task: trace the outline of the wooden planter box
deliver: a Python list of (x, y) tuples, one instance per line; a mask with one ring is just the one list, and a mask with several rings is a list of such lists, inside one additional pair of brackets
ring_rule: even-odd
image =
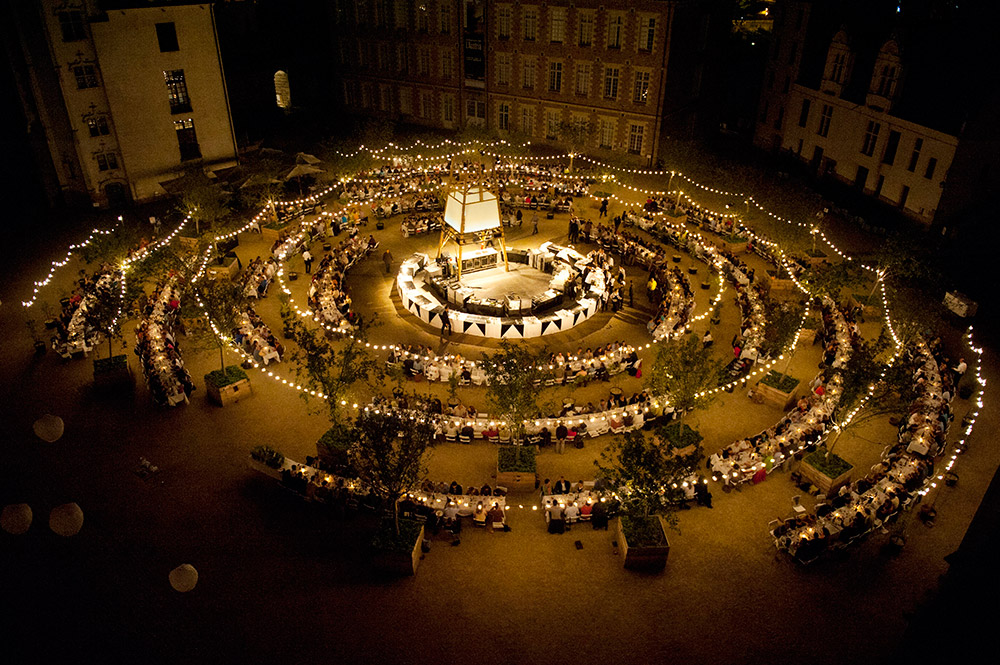
[(192, 251), (197, 250), (199, 243), (199, 239), (196, 237), (191, 237), (182, 235), (178, 235), (177, 238), (180, 246), (187, 250)]
[(118, 367), (112, 370), (98, 373), (95, 367), (94, 378), (94, 383), (97, 388), (107, 388), (122, 387), (134, 385), (134, 375), (132, 374), (131, 367), (127, 364), (123, 367)]
[(813, 255), (806, 251), (805, 259), (811, 269), (823, 265), (827, 261), (828, 257), (823, 251), (817, 251), (816, 255)]
[(502, 472), (498, 470), (496, 476), (496, 484), (508, 488), (509, 491), (534, 491), (536, 487), (536, 479), (537, 473), (527, 472)]
[(758, 382), (755, 389), (759, 395), (761, 395), (765, 403), (774, 405), (784, 410), (798, 400), (798, 396), (802, 384), (800, 380), (791, 392), (784, 392), (774, 387)]
[(774, 271), (768, 271), (768, 288), (770, 297), (779, 299), (799, 297), (800, 293), (797, 288), (794, 281), (789, 278), (781, 278), (772, 273)]
[(732, 242), (723, 239), (720, 244), (723, 249), (735, 254), (745, 253), (748, 245), (748, 241)]
[(669, 223), (675, 226), (683, 226), (687, 222), (688, 218), (686, 214), (674, 215), (668, 214), (670, 213), (665, 213), (663, 217)]
[(410, 553), (375, 550), (372, 560), (376, 569), (385, 573), (410, 576), (415, 574), (419, 565), (421, 554), (421, 547), (426, 527), (421, 526), (413, 548)]
[(242, 379), (234, 383), (221, 387), (221, 388), (210, 382), (206, 382), (206, 391), (209, 398), (219, 405), (223, 407), (239, 401), (243, 398), (252, 395), (252, 390), (249, 379)]
[(663, 531), (665, 544), (660, 546), (630, 547), (623, 529), (621, 519), (617, 520), (619, 551), (625, 568), (633, 570), (662, 571), (665, 567), (670, 548), (662, 518), (657, 518)]
[(261, 231), (262, 237), (272, 242), (278, 239), (282, 234), (298, 224), (298, 220), (289, 220), (285, 225), (276, 229), (268, 226), (262, 226)]
[(232, 279), (239, 273), (238, 260), (234, 257), (230, 258), (226, 257), (222, 265), (216, 264), (209, 265), (206, 269), (206, 275), (215, 280), (222, 279)]
[(849, 482), (853, 467), (842, 474), (835, 478), (831, 478), (812, 466), (808, 461), (804, 460), (799, 465), (798, 470), (802, 477), (808, 480), (819, 489), (821, 493), (830, 496)]
[(812, 344), (815, 340), (816, 336), (818, 332), (817, 329), (802, 328), (799, 334), (799, 344)]
[(250, 468), (272, 478), (281, 481), (281, 474), (280, 470), (271, 467), (250, 457), (248, 460), (248, 464)]

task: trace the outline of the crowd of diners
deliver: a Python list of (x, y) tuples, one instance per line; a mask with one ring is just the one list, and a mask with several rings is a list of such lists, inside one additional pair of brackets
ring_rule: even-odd
[(136, 338), (135, 353), (139, 357), (145, 379), (153, 399), (157, 404), (175, 406), (183, 402), (188, 402), (190, 395), (195, 389), (190, 374), (185, 367), (178, 344), (177, 337), (180, 321), (180, 303), (176, 276), (170, 276), (147, 296), (145, 304), (141, 306), (142, 317), (135, 329)]
[(284, 348), (261, 317), (251, 307), (241, 315), (239, 324), (232, 332), (233, 340), (245, 353), (253, 358), (256, 363), (266, 366), (272, 362), (280, 362), (284, 354)]
[(70, 359), (74, 353), (86, 353), (90, 351), (98, 333), (93, 328), (88, 316), (97, 301), (117, 294), (120, 289), (119, 282), (119, 273), (107, 264), (102, 264), (100, 268), (88, 276), (79, 279), (70, 295), (60, 301), (60, 314), (47, 324), (52, 330), (51, 346), (63, 359)]
[(965, 371), (961, 361), (953, 366), (943, 354), (939, 339), (930, 344), (919, 339), (906, 349), (903, 363), (912, 361), (918, 366), (913, 376), (914, 399), (900, 425), (896, 444), (886, 447), (879, 461), (863, 477), (843, 486), (833, 496), (822, 496), (813, 511), (779, 522), (772, 522), (771, 533), (777, 547), (801, 562), (808, 563), (830, 550), (843, 548), (866, 537), (875, 530), (882, 530), (899, 516), (901, 510), (909, 506), (934, 473), (934, 458), (943, 452), (951, 416), (951, 405), (955, 385)]
[(379, 246), (372, 235), (364, 239), (360, 234), (352, 234), (323, 255), (314, 273), (308, 291), (308, 305), (316, 317), (327, 326), (344, 330), (349, 329), (359, 323), (360, 316), (355, 309), (344, 280), (348, 269), (373, 252)]
[(243, 289), (243, 293), (246, 297), (258, 299), (266, 296), (269, 288), (274, 279), (278, 269), (277, 263), (273, 257), (263, 260), (259, 255), (247, 265), (240, 278)]

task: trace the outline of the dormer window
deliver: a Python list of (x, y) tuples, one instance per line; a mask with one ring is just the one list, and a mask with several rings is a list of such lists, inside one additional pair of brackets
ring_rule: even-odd
[(897, 95), (899, 81), (902, 71), (899, 47), (895, 40), (890, 39), (880, 48), (873, 70), (866, 102), (867, 106), (878, 109), (888, 111)]
[(834, 37), (829, 48), (821, 88), (826, 93), (839, 96), (843, 88), (847, 83), (850, 77), (850, 72), (853, 61), (853, 55), (850, 49), (848, 36), (845, 31), (841, 30)]

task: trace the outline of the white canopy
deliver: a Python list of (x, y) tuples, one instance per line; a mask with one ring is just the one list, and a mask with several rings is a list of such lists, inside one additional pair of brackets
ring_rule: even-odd
[(459, 233), (473, 233), (497, 228), (501, 228), (501, 224), (498, 201), (496, 195), (480, 187), (472, 187), (467, 190), (457, 190), (449, 193), (446, 202), (444, 218), (447, 225)]

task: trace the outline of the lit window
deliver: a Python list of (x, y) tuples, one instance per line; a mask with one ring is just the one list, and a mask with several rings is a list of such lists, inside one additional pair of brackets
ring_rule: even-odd
[(175, 130), (180, 151), (181, 161), (185, 161), (200, 158), (201, 154), (200, 148), (198, 143), (193, 120), (189, 119), (174, 121)]
[[(173, 114), (185, 112), (190, 112), (192, 109), (186, 85), (186, 80), (183, 68), (178, 70), (171, 70), (163, 72), (168, 93), (168, 97), (171, 113)], [(277, 72), (274, 77), (276, 90), (277, 90), (279, 74), (283, 74), (285, 72)], [(287, 86), (287, 76), (285, 82)], [(281, 106), (280, 100), (278, 105)]]

